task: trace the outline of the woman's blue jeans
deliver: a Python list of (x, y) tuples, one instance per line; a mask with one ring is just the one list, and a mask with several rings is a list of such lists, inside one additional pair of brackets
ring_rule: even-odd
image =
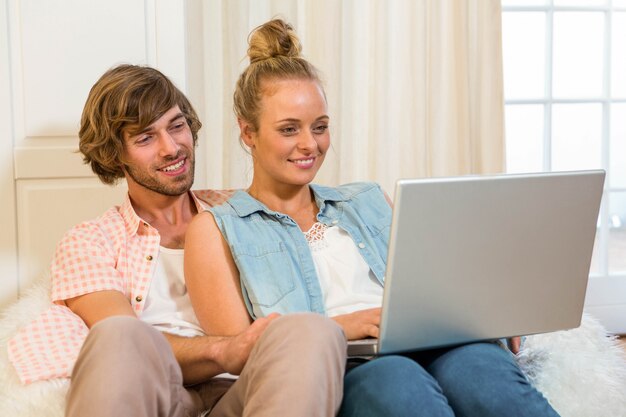
[(344, 378), (344, 398), (338, 417), (408, 416), (507, 417), (558, 416), (541, 393), (532, 386), (517, 365), (510, 353), (494, 343), (476, 343), (450, 349), (441, 349), (415, 353), (404, 356), (394, 355), (377, 358), (349, 370)]

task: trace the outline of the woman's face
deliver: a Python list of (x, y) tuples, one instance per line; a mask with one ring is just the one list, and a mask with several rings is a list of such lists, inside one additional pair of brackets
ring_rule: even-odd
[(254, 131), (248, 123), (240, 122), (244, 142), (250, 147), (254, 162), (254, 180), (274, 185), (305, 185), (312, 182), (323, 161), (330, 144), (329, 125), (329, 118), (327, 114), (327, 104), (322, 90), (316, 81), (299, 79), (265, 81), (262, 86), (263, 92), (260, 104), (260, 111), (258, 123), (258, 130)]

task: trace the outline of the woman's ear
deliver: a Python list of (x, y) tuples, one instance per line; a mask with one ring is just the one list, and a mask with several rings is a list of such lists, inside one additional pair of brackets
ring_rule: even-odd
[(250, 123), (242, 119), (238, 119), (238, 122), (240, 130), (240, 137), (243, 143), (251, 149), (255, 148), (254, 147), (254, 142), (253, 135), (255, 131)]

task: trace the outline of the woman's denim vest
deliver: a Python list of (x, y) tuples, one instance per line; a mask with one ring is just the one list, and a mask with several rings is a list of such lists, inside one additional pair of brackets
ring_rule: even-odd
[[(239, 270), (243, 295), (249, 312), (253, 318), (263, 317), (273, 312), (284, 314), (298, 312), (314, 312), (325, 314), (324, 301), (312, 256), (304, 234), (289, 216), (271, 210), (245, 192), (239, 190), (226, 202), (210, 209), (225, 239), (228, 243), (235, 262)], [(319, 211), (316, 220), (329, 226), (338, 226), (348, 233), (378, 280), (383, 284), (391, 220), (391, 209), (379, 185), (372, 183), (353, 183), (334, 188), (311, 185)]]

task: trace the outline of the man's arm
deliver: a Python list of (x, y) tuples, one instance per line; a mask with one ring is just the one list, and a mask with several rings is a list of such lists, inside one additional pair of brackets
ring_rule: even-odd
[(76, 314), (83, 319), (86, 324), (90, 328), (98, 322), (109, 317), (122, 315), (136, 317), (136, 316), (128, 300), (121, 292), (113, 290), (106, 290), (89, 293), (65, 300), (65, 304)]
[[(216, 337), (202, 336), (189, 338), (163, 333), (170, 344), (182, 371), (185, 384), (192, 384), (202, 382), (216, 375), (226, 372), (234, 374), (239, 374), (246, 362), (252, 348), (269, 323), (275, 317), (271, 316), (259, 321), (234, 337)], [(123, 294), (117, 291), (98, 291), (65, 300), (67, 306), (76, 314), (82, 318), (89, 328), (104, 319), (112, 316), (123, 315), (136, 317), (128, 300)]]
[(247, 360), (252, 349), (259, 338), (269, 324), (278, 315), (271, 315), (265, 318), (257, 320), (249, 327), (241, 333), (235, 336), (229, 337), (203, 336), (190, 338), (163, 333), (171, 345), (175, 356), (181, 367), (185, 384), (193, 384), (202, 382), (213, 376), (226, 372), (236, 375), (240, 374)]

